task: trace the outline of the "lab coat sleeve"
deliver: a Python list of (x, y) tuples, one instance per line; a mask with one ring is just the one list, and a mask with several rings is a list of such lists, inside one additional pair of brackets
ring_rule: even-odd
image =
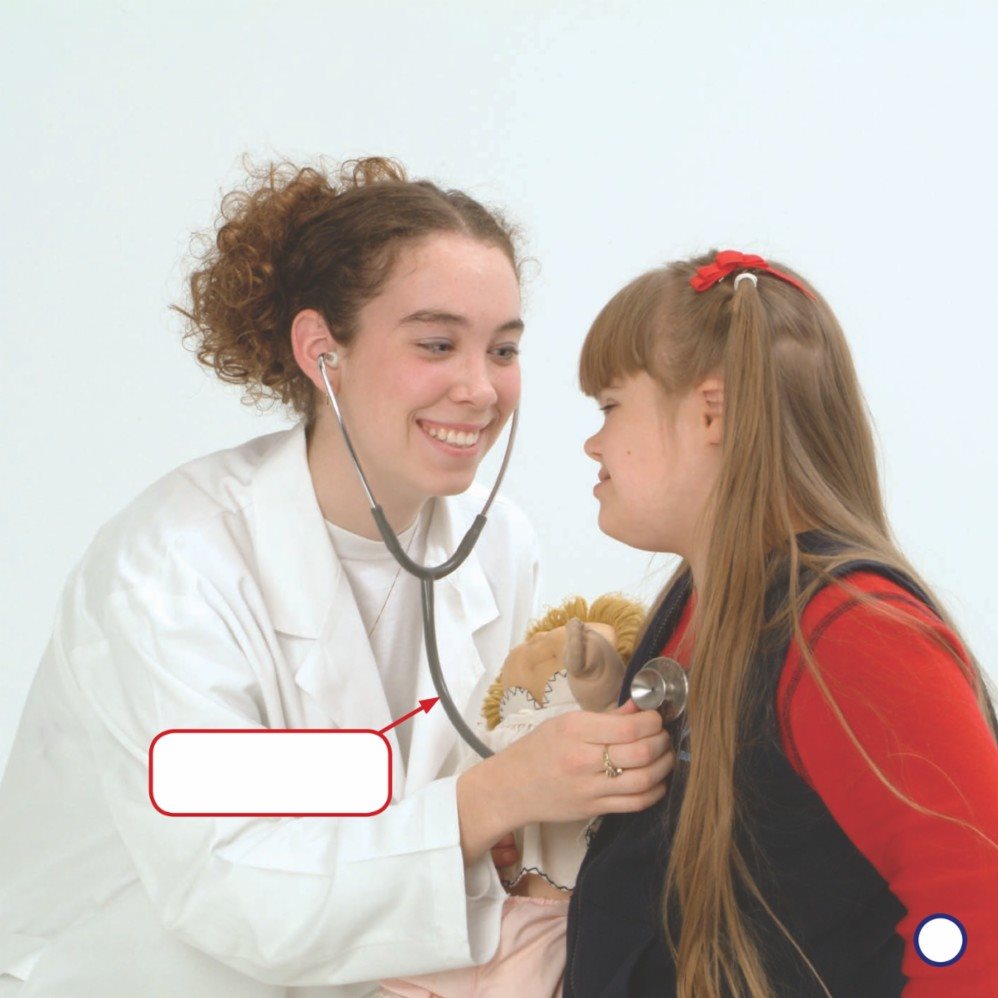
[(60, 672), (79, 704), (112, 817), (164, 926), (183, 940), (253, 978), (280, 985), (339, 984), (452, 968), (487, 961), (494, 949), (504, 892), (488, 855), (466, 871), (461, 856), (455, 777), (441, 779), (370, 818), (181, 818), (164, 816), (152, 807), (147, 788), (147, 758), (151, 738), (166, 728), (266, 727), (264, 701), (275, 694), (274, 668), (263, 633), (251, 634), (199, 593), (172, 593), (150, 588), (115, 592), (106, 602), (99, 619), (89, 621), (89, 640), (55, 640)]

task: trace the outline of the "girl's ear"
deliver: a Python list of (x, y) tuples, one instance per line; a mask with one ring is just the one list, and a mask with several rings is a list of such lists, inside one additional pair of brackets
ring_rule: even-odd
[(701, 406), (701, 414), (702, 424), (706, 432), (708, 444), (719, 446), (722, 442), (723, 436), (724, 390), (723, 381), (718, 377), (712, 377), (701, 383), (696, 390)]

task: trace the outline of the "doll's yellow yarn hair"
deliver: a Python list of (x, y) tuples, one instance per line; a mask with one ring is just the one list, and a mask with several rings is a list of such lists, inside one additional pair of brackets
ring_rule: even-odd
[[(613, 628), (616, 636), (615, 648), (626, 665), (635, 649), (637, 636), (646, 615), (646, 610), (643, 605), (618, 593), (612, 593), (598, 597), (590, 606), (583, 597), (568, 597), (560, 606), (550, 608), (545, 615), (530, 624), (523, 640), (528, 640), (537, 633), (554, 630), (566, 624), (571, 619), (578, 619), (586, 623), (596, 623), (608, 625)], [(505, 688), (500, 674), (490, 687), (483, 702), (482, 712), (489, 730), (493, 729), (500, 721), (499, 705)]]

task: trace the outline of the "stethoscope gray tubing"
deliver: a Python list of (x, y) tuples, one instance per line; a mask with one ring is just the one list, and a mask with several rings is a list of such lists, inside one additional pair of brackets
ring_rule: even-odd
[(344, 422), (326, 371), (326, 353), (318, 356), (319, 370), (329, 402), (338, 424), (349, 454), (369, 503), (373, 517), (384, 542), (400, 566), (420, 580), (424, 640), (431, 677), (436, 691), (449, 719), (463, 739), (482, 757), (492, 756), (493, 752), (471, 730), (453, 701), (442, 672), (436, 639), (433, 583), (456, 570), (470, 554), (487, 521), (487, 513), (496, 496), (509, 464), (518, 421), (518, 409), (513, 411), (506, 449), (496, 481), (482, 509), (465, 534), (452, 556), (438, 566), (424, 566), (413, 561), (404, 550), (376, 500), (364, 473)]

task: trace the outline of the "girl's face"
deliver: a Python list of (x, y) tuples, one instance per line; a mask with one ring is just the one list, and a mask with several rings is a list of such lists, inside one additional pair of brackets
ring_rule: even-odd
[(696, 542), (696, 532), (721, 464), (721, 381), (710, 379), (682, 397), (670, 398), (649, 374), (642, 372), (613, 382), (597, 396), (604, 415), (604, 426), (584, 443), (585, 453), (600, 465), (594, 493), (600, 504), (598, 526), (606, 534), (638, 549), (676, 553), (688, 559)]
[(480, 463), (520, 400), (518, 346), (522, 331), (519, 285), (511, 263), (501, 249), (458, 234), (441, 233), (401, 250), (382, 292), (359, 311), (356, 337), (348, 348), (340, 348), (338, 398), (346, 425), (376, 496), (390, 492), (397, 499), (420, 502), (428, 497), (461, 493), (468, 488)]

